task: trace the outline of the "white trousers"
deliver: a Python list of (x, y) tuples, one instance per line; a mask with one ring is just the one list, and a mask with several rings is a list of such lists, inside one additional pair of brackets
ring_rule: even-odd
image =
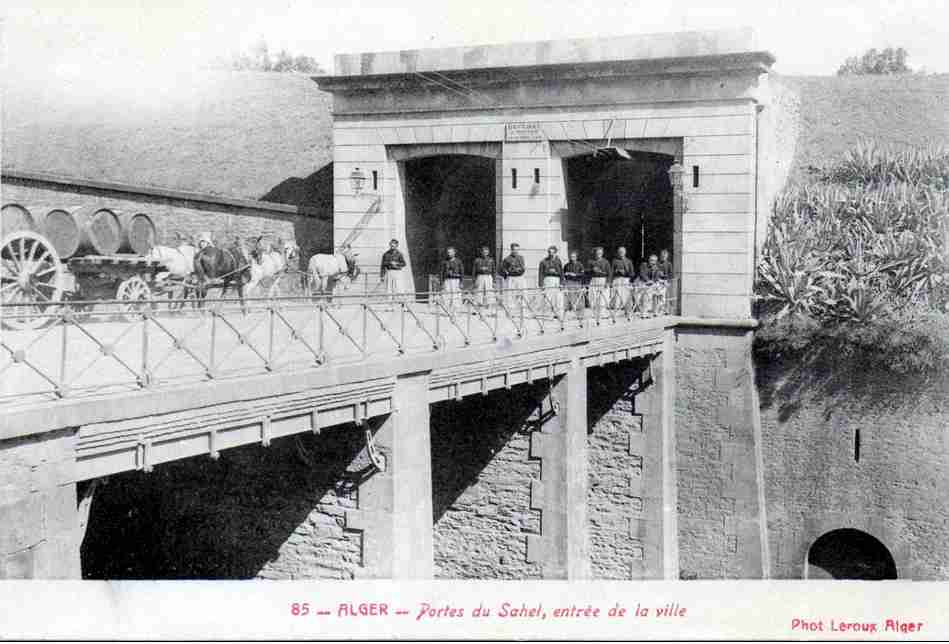
[(445, 305), (449, 310), (453, 310), (461, 306), (461, 280), (458, 278), (446, 278), (443, 282), (443, 286), (442, 290), (445, 295)]
[(559, 313), (563, 311), (563, 295), (561, 289), (561, 281), (559, 277), (553, 276), (545, 276), (542, 283), (544, 291), (544, 301), (541, 310), (552, 309), (552, 312)]
[(491, 298), (490, 294), (494, 288), (494, 279), (492, 275), (480, 274), (476, 276), (475, 289), (477, 296), (477, 302), (484, 307), (491, 303)]

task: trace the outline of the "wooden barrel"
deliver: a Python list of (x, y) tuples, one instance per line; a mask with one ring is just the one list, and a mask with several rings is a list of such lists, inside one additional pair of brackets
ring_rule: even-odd
[(43, 220), (42, 231), (56, 249), (62, 259), (89, 254), (102, 255), (113, 255), (117, 253), (121, 242), (121, 225), (118, 217), (111, 209), (86, 206), (70, 209), (56, 208), (48, 212)]
[(120, 217), (122, 228), (122, 234), (119, 252), (127, 252), (145, 256), (157, 242), (157, 230), (153, 220), (150, 216), (144, 213), (136, 213), (134, 214), (125, 214)]
[(13, 203), (3, 204), (0, 210), (0, 231), (4, 235), (14, 231), (31, 230), (36, 230), (34, 218), (28, 209), (20, 204)]

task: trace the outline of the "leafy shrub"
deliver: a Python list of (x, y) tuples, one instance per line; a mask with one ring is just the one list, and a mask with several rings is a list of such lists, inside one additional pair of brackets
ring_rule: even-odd
[(926, 370), (949, 364), (949, 328), (945, 315), (949, 308), (949, 191), (949, 153), (945, 149), (897, 150), (862, 144), (831, 167), (821, 170), (814, 181), (789, 188), (776, 199), (770, 228), (758, 268), (757, 292), (762, 325), (757, 337), (758, 348), (764, 355), (835, 345), (843, 355), (885, 359), (886, 365), (896, 370)]

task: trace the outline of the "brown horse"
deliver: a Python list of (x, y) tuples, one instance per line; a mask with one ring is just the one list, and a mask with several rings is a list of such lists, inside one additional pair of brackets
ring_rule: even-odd
[(243, 309), (244, 309), (244, 286), (251, 278), (251, 263), (249, 257), (240, 243), (236, 241), (231, 247), (222, 249), (211, 245), (205, 246), (196, 253), (194, 259), (194, 270), (197, 280), (196, 295), (200, 304), (206, 297), (210, 281), (218, 281), (222, 287), (221, 298), (225, 297), (228, 287), (233, 285), (236, 289)]

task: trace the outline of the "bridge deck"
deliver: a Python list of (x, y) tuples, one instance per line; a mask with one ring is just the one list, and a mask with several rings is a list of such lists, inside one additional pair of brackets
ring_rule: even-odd
[(77, 480), (133, 469), (149, 469), (156, 464), (251, 443), (268, 444), (274, 438), (372, 418), (394, 410), (394, 382), (398, 374), (429, 370), (430, 402), (461, 398), (564, 374), (571, 361), (579, 358), (586, 366), (616, 362), (662, 352), (666, 329), (676, 323), (672, 316), (646, 314), (636, 308), (559, 310), (538, 291), (524, 294), (524, 306), (515, 301), (480, 308), (467, 300), (453, 310), (443, 301), (338, 300), (332, 303), (296, 299), (248, 301), (246, 313), (232, 302), (201, 310), (128, 312), (120, 318), (113, 312), (95, 312), (83, 318), (71, 312), (60, 313), (49, 327), (36, 331), (6, 331), (2, 340), (9, 362), (0, 366), (4, 393), (0, 410), (0, 438), (78, 426)]

